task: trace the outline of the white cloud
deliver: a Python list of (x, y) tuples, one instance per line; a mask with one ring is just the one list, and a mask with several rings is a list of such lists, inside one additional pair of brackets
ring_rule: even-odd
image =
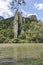
[(24, 16), (25, 17), (29, 17), (31, 15), (36, 15), (37, 19), (38, 17), (37, 13), (33, 13), (27, 12), (23, 9), (21, 9), (23, 17)]
[(3, 15), (0, 11), (0, 16), (4, 16)]
[(36, 15), (37, 17), (39, 16), (35, 13), (26, 12), (23, 8), (22, 10), (21, 8), (22, 14), (24, 17), (29, 17), (31, 15)]
[(34, 8), (36, 8), (38, 10), (43, 10), (43, 3), (38, 3), (40, 4), (36, 3), (34, 4)]
[[(0, 16), (3, 16), (3, 13), (7, 13), (9, 16), (13, 15), (13, 14), (9, 8), (8, 6), (10, 1), (11, 0), (7, 0), (3, 1), (5, 0), (0, 0)], [(6, 14), (6, 16), (5, 19), (7, 16)]]
[(35, 13), (29, 13), (28, 12), (27, 17), (31, 15), (36, 15), (37, 17), (39, 16)]

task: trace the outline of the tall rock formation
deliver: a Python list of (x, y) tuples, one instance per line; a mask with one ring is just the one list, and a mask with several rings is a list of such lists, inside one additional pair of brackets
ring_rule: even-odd
[(20, 35), (22, 22), (22, 16), (20, 12), (19, 13), (17, 9), (16, 11), (13, 23), (14, 34), (14, 38), (16, 38)]

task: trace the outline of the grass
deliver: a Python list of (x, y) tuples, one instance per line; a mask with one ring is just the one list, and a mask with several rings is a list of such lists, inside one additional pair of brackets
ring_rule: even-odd
[(20, 59), (33, 57), (35, 58), (39, 58), (41, 56), (39, 55), (43, 53), (43, 44), (0, 44), (0, 58), (9, 58)]
[[(5, 58), (12, 58), (17, 60), (18, 62), (17, 61), (16, 65), (43, 65), (43, 44), (0, 44), (0, 59)], [(4, 65), (2, 64), (0, 64), (0, 65)], [(8, 64), (3, 64), (6, 65)]]

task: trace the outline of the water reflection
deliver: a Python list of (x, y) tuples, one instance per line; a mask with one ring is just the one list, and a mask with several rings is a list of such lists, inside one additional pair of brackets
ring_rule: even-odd
[(15, 59), (0, 59), (0, 65), (15, 65), (17, 62)]

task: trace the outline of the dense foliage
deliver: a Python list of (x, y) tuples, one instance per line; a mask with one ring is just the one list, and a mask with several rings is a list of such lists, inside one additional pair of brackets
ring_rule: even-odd
[(0, 20), (0, 43), (6, 42), (7, 44), (8, 40), (9, 40), (13, 38), (13, 22), (12, 24), (13, 18), (10, 18), (5, 20)]
[(31, 17), (30, 19), (28, 18), (27, 20), (27, 17), (25, 23), (22, 24), (21, 29), (21, 33), (18, 38), (14, 38), (13, 27), (13, 20), (14, 18), (13, 17), (5, 20), (0, 20), (0, 43), (29, 43), (27, 42), (32, 43), (32, 42), (35, 43), (43, 43), (43, 22), (37, 20), (37, 17), (34, 21), (34, 17), (31, 21)]

